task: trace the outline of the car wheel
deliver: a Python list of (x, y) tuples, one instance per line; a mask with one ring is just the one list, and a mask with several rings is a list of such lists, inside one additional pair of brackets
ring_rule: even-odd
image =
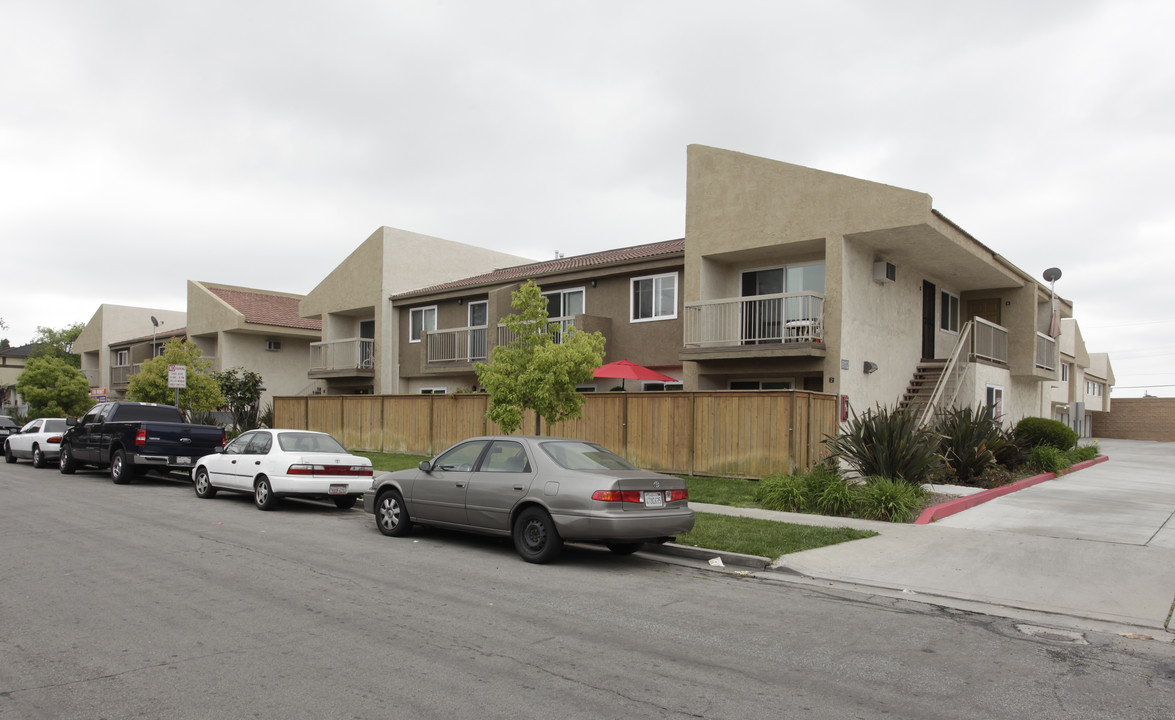
[(543, 509), (536, 507), (530, 507), (521, 512), (515, 521), (512, 534), (516, 550), (523, 559), (532, 563), (546, 563), (555, 559), (561, 551), (563, 543), (549, 514)]
[(131, 469), (128, 467), (124, 450), (119, 449), (115, 451), (111, 458), (110, 467), (111, 478), (115, 484), (126, 484), (130, 483), (132, 475)]
[(273, 491), (270, 481), (265, 476), (261, 476), (255, 482), (255, 488), (254, 497), (256, 506), (261, 510), (268, 511), (275, 509), (277, 507), (279, 500), (277, 496)]
[(75, 472), (77, 465), (74, 459), (70, 445), (64, 444), (60, 447), (59, 464), (59, 469), (62, 474), (72, 474)]
[(217, 489), (211, 485), (209, 473), (205, 467), (199, 467), (196, 471), (194, 482), (194, 490), (197, 497), (202, 499), (206, 499), (215, 497), (217, 493)]
[(410, 531), (413, 524), (404, 505), (403, 499), (399, 492), (393, 489), (380, 494), (377, 501), (375, 513), (378, 528), (384, 535), (396, 537), (405, 535)]
[(33, 447), (33, 452), (32, 461), (35, 468), (43, 468), (46, 466), (46, 462), (44, 454), (38, 444)]
[(340, 509), (346, 510), (354, 507), (357, 501), (357, 496), (353, 495), (345, 495), (341, 496), (337, 496), (333, 497), (334, 504)]
[(13, 454), (7, 441), (5, 441), (4, 446), (5, 461), (10, 464), (17, 462), (17, 458)]
[(607, 543), (606, 546), (612, 553), (620, 555), (629, 555), (635, 553), (643, 547), (644, 543)]

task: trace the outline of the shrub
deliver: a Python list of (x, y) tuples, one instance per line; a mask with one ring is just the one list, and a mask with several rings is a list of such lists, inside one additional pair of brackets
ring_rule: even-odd
[(762, 479), (756, 491), (756, 500), (764, 509), (793, 512), (803, 512), (808, 509), (809, 499), (806, 484), (803, 477), (792, 475), (772, 475)]
[(1037, 417), (1028, 417), (1021, 420), (1016, 426), (1014, 433), (1015, 440), (1023, 447), (1031, 449), (1042, 445), (1049, 446), (1061, 451), (1066, 451), (1075, 446), (1078, 440), (1078, 434), (1073, 430), (1060, 421)]
[(859, 502), (859, 492), (842, 479), (837, 479), (837, 481), (829, 483), (815, 499), (815, 509), (820, 513), (826, 515), (849, 516), (853, 514)]
[(1039, 473), (1051, 473), (1058, 474), (1067, 469), (1073, 464), (1068, 458), (1066, 453), (1050, 445), (1038, 445), (1032, 449), (1029, 455), (1028, 466)]
[(994, 413), (992, 407), (952, 408), (939, 413), (936, 420), (936, 431), (940, 436), (937, 450), (958, 482), (967, 484), (997, 462), (997, 454), (1013, 442)]
[(868, 479), (860, 494), (858, 511), (864, 518), (897, 522), (910, 522), (921, 508), (927, 495), (922, 488), (911, 483), (884, 477), (873, 477)]
[(972, 479), (972, 485), (986, 489), (1001, 487), (1016, 481), (1017, 477), (1010, 469), (999, 464), (997, 464), (988, 468), (978, 476)]
[(826, 445), (834, 456), (841, 459), (864, 477), (879, 476), (899, 479), (918, 485), (926, 481), (938, 461), (937, 450), (938, 438), (935, 433), (919, 425), (917, 415), (907, 410), (896, 409), (890, 410), (879, 406), (874, 410), (867, 410), (861, 417), (853, 413), (853, 418), (836, 437), (826, 437)]
[(1094, 459), (1100, 455), (1097, 444), (1079, 446), (1071, 449), (1066, 452), (1067, 458), (1074, 464)]

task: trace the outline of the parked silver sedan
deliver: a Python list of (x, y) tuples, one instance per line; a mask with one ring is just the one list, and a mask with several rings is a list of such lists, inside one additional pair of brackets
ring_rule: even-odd
[(467, 439), (448, 449), (431, 461), (422, 461), (417, 469), (378, 474), (364, 497), (364, 510), (374, 514), (379, 531), (388, 536), (405, 536), (415, 523), (511, 537), (520, 556), (528, 562), (545, 563), (557, 558), (565, 541), (603, 542), (618, 555), (636, 552), (645, 542), (663, 542), (693, 529), (694, 513), (688, 507), (688, 490), (684, 479), (641, 469), (597, 444), (579, 440), (551, 437), (492, 436)]

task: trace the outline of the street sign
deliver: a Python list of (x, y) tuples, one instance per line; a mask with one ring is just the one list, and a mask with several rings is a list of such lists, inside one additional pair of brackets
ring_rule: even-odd
[(168, 387), (178, 389), (186, 388), (186, 377), (187, 365), (177, 365), (173, 364), (168, 366)]

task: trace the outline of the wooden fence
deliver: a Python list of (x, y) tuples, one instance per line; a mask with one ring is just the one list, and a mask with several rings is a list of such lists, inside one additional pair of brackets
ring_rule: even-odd
[[(805, 391), (608, 393), (587, 394), (582, 418), (543, 426), (542, 434), (590, 440), (613, 450), (640, 467), (669, 473), (707, 476), (760, 478), (771, 474), (806, 470), (825, 456), (824, 438), (838, 431), (837, 395)], [(468, 437), (501, 433), (498, 427), (484, 417), (490, 400), (485, 394), (279, 397), (274, 399), (275, 426), (329, 432), (352, 450), (433, 455)], [(526, 412), (521, 432), (531, 432), (535, 426), (534, 414)]]

